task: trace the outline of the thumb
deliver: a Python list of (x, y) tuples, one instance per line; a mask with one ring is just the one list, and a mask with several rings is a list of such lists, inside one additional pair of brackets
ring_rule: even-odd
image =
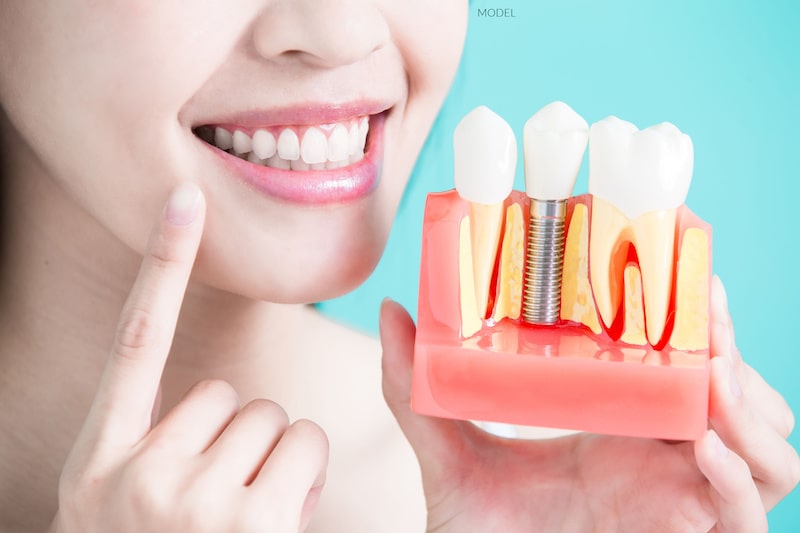
[(469, 437), (476, 435), (477, 429), (468, 422), (450, 420), (421, 415), (412, 411), (410, 400), (415, 331), (414, 323), (405, 309), (399, 304), (387, 298), (382, 302), (380, 314), (380, 336), (383, 349), (382, 364), (382, 385), (385, 400), (418, 458), (427, 490), (430, 483), (440, 487), (442, 478), (452, 472), (453, 468), (469, 463), (465, 458), (468, 448)]

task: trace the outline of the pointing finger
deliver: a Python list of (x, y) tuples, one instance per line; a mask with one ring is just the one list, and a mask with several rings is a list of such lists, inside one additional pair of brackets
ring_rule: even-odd
[(186, 181), (173, 190), (157, 224), (150, 237), (140, 270), (121, 313), (109, 359), (90, 413), (88, 423), (96, 438), (112, 438), (116, 443), (134, 445), (150, 430), (151, 416), (163, 370), (172, 342), (178, 316), (201, 238), (205, 208), (204, 198), (198, 186)]

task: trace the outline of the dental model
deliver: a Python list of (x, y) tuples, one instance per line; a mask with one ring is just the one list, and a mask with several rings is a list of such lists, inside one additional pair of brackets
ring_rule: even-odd
[(463, 323), (461, 332), (467, 337), (480, 330), (482, 320), (486, 317), (489, 300), (489, 293), (504, 217), (504, 202), (512, 191), (517, 157), (516, 141), (513, 131), (506, 121), (486, 107), (482, 106), (475, 109), (463, 118), (456, 128), (454, 135), (455, 187), (460, 197), (469, 202), (470, 215), (461, 222), (460, 238), (462, 254), (473, 259), (460, 262), (461, 295)]
[(634, 247), (638, 258), (644, 301), (647, 339), (653, 347), (660, 343), (665, 328), (671, 294), (675, 230), (677, 208), (685, 202), (692, 176), (693, 160), (693, 146), (690, 138), (670, 123), (664, 123), (639, 131), (635, 125), (612, 116), (593, 125), (591, 129), (589, 192), (593, 195), (590, 249), (591, 279), (595, 302), (606, 327), (610, 327), (618, 312), (624, 293), (619, 282), (627, 265), (627, 243)]
[(588, 123), (563, 102), (556, 101), (544, 107), (531, 117), (524, 126), (524, 152), (526, 193), (530, 199), (530, 218), (525, 275), (525, 287), (523, 299), (523, 319), (532, 324), (555, 324), (560, 318), (562, 270), (567, 199), (571, 196), (589, 137)]
[[(583, 430), (600, 433), (677, 440), (697, 439), (707, 427), (709, 382), (709, 297), (711, 273), (711, 228), (684, 205), (692, 174), (693, 152), (691, 140), (668, 122), (639, 131), (633, 124), (609, 116), (591, 127), (565, 104), (556, 101), (536, 113), (524, 126), (526, 193), (510, 190), (513, 173), (513, 136), (504, 121), (485, 108), (478, 108), (461, 122), (455, 134), (456, 191), (430, 194), (426, 203), (411, 406), (418, 412), (434, 416)], [(589, 194), (569, 197), (589, 139)], [(543, 225), (554, 231), (561, 224), (562, 238), (552, 231), (543, 239), (541, 205), (548, 208)], [(540, 249), (537, 243), (549, 240), (549, 245)]]

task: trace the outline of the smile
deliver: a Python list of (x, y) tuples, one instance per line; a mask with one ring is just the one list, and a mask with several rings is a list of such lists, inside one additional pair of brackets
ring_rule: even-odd
[(367, 196), (375, 187), (379, 179), (383, 148), (381, 136), (386, 112), (374, 114), (346, 112), (340, 109), (332, 116), (323, 112), (318, 114), (332, 120), (320, 124), (257, 125), (258, 117), (244, 116), (242, 120), (203, 125), (194, 129), (196, 136), (204, 141), (222, 161), (228, 170), (258, 192), (274, 198), (300, 204), (319, 205), (351, 201)]
[(240, 128), (233, 126), (205, 126), (198, 129), (198, 136), (216, 147), (251, 163), (276, 169), (305, 171), (333, 170), (357, 163), (364, 157), (364, 151), (369, 130), (369, 117), (363, 116), (336, 123), (310, 126), (297, 126), (262, 128), (256, 130)]

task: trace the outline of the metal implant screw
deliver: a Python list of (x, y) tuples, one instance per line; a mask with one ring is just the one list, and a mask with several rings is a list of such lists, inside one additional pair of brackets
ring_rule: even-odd
[(551, 325), (557, 322), (560, 317), (566, 209), (567, 200), (553, 200), (543, 201), (531, 199), (530, 216), (525, 267), (525, 280), (522, 315), (525, 322), (540, 325)]

